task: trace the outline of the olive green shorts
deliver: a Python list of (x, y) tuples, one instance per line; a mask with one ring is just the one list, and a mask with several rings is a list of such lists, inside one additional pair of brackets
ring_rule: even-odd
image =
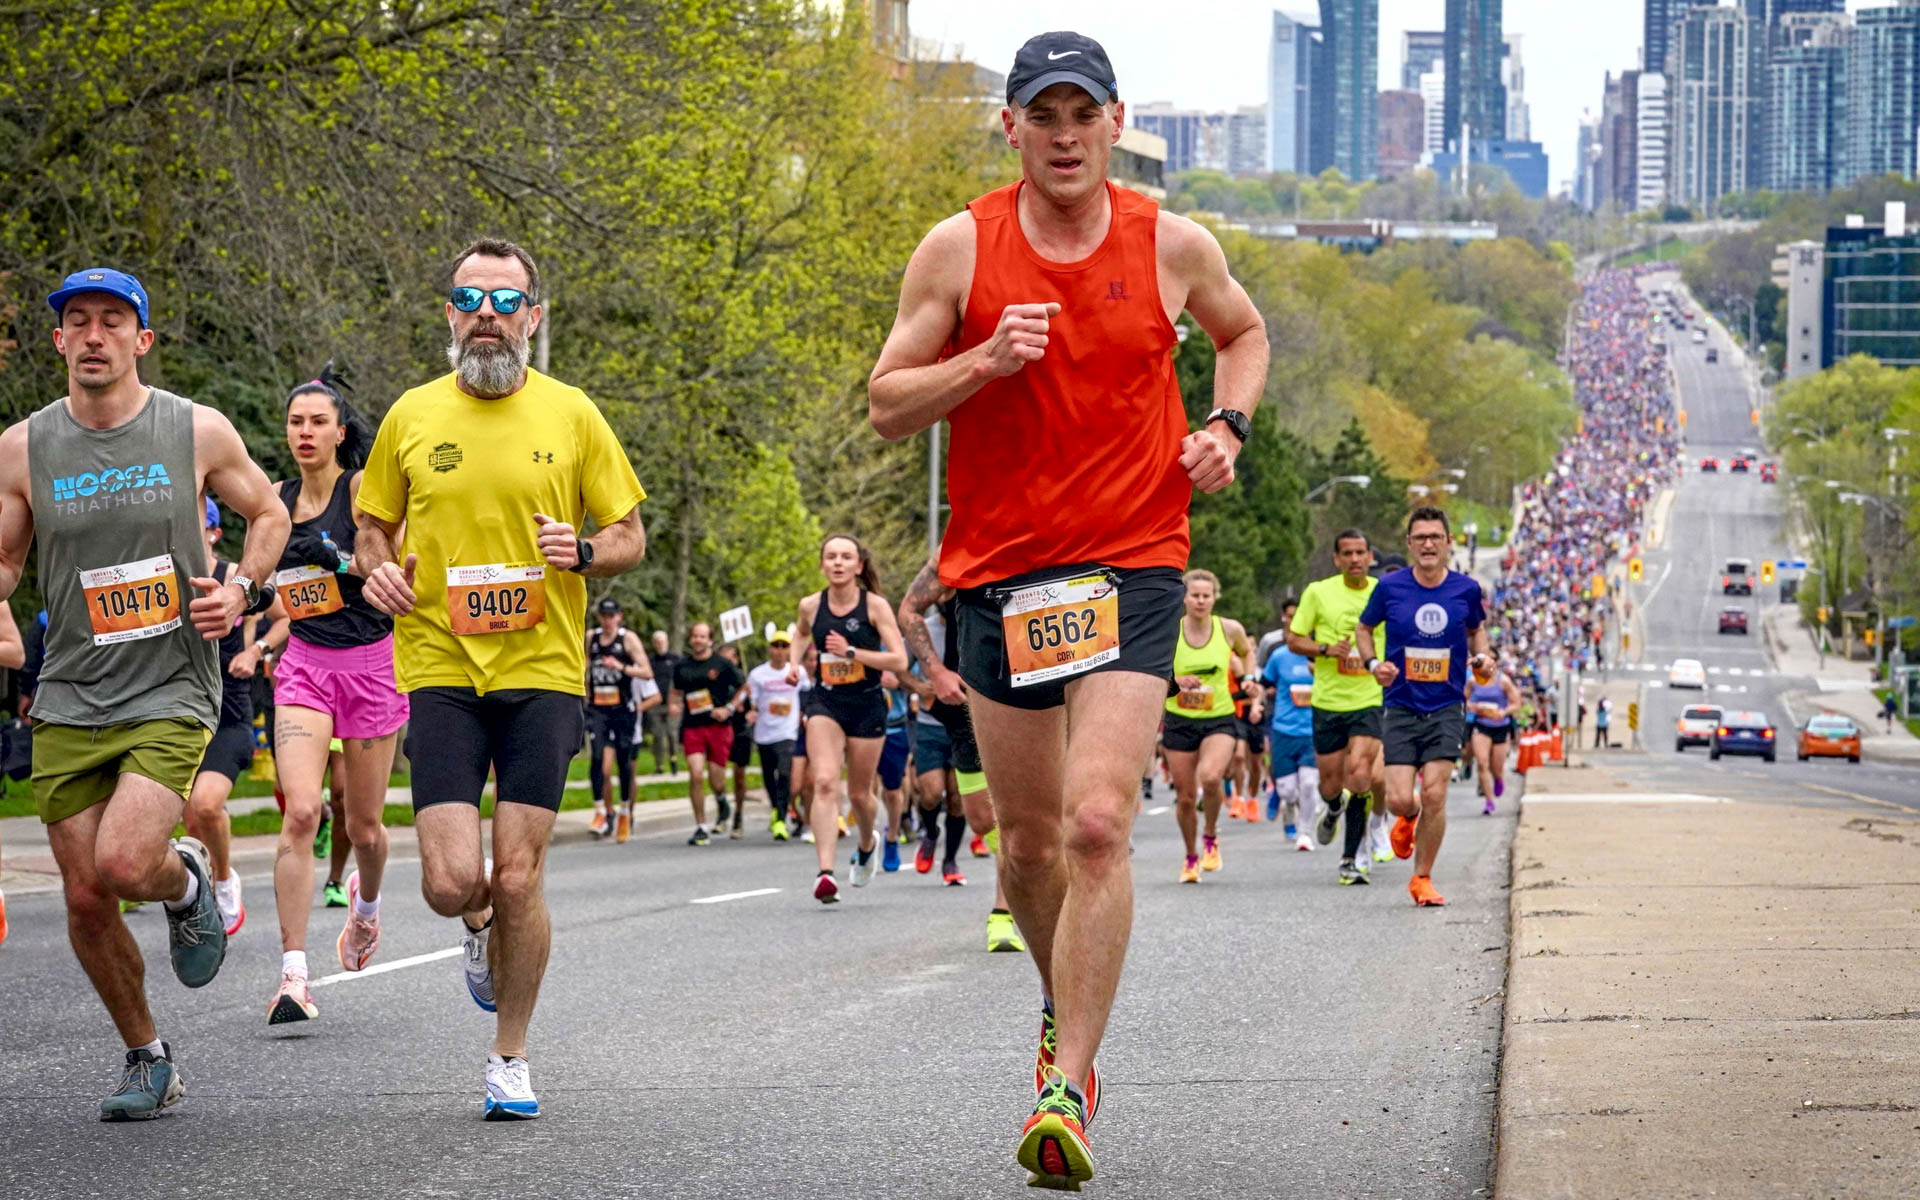
[(149, 778), (187, 799), (212, 733), (202, 723), (190, 718), (164, 718), (119, 725), (91, 727), (38, 723), (33, 726), (31, 779), (38, 814), (45, 825), (66, 819), (110, 798), (123, 772)]

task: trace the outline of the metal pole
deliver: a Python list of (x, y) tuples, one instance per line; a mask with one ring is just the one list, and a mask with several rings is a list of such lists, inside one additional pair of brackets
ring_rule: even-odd
[(940, 540), (940, 511), (942, 490), (941, 469), (941, 423), (937, 421), (929, 427), (928, 456), (929, 482), (927, 524), (927, 549), (930, 557), (938, 555)]

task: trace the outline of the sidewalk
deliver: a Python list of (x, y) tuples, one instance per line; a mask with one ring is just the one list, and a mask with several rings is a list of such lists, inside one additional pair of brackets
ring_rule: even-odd
[(1920, 740), (1897, 721), (1889, 734), (1879, 718), (1880, 702), (1873, 692), (1871, 663), (1851, 661), (1833, 653), (1826, 654), (1824, 667), (1812, 632), (1801, 620), (1796, 606), (1775, 604), (1762, 608), (1761, 623), (1765, 645), (1782, 675), (1815, 677), (1816, 690), (1787, 692), (1781, 697), (1790, 721), (1797, 727), (1816, 712), (1834, 712), (1851, 718), (1862, 730), (1862, 760), (1907, 765), (1920, 765)]
[(1658, 1197), (1920, 1196), (1920, 1155), (1914, 1152), (1920, 1044), (1912, 1034), (1920, 971), (1910, 913), (1920, 899), (1920, 820), (1851, 816), (1831, 809), (1638, 794), (1602, 763), (1585, 772), (1534, 772), (1524, 797), (1513, 848), (1512, 928), (1499, 1102), (1495, 1193), (1503, 1199)]

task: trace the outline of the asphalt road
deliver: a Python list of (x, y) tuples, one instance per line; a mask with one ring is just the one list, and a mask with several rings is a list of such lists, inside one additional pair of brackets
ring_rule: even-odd
[[(1758, 471), (1730, 473), (1726, 465), (1738, 452), (1761, 446), (1758, 431), (1751, 423), (1749, 394), (1734, 349), (1719, 326), (1710, 324), (1707, 343), (1694, 344), (1689, 333), (1670, 333), (1681, 400), (1687, 416), (1684, 472), (1661, 548), (1647, 552), (1644, 582), (1629, 587), (1640, 610), (1646, 644), (1638, 662), (1628, 668), (1642, 678), (1641, 737), (1655, 755), (1675, 755), (1672, 732), (1685, 705), (1702, 702), (1765, 713), (1778, 727), (1783, 748), (1776, 762), (1732, 757), (1709, 763), (1704, 746), (1683, 751), (1702, 781), (1719, 781), (1722, 788), (1763, 778), (1862, 795), (1920, 812), (1920, 772), (1908, 767), (1834, 760), (1794, 761), (1794, 718), (1780, 699), (1788, 692), (1817, 690), (1822, 684), (1814, 677), (1781, 673), (1766, 651), (1760, 627), (1762, 608), (1778, 604), (1778, 585), (1756, 585), (1753, 597), (1723, 595), (1720, 584), (1727, 559), (1745, 558), (1755, 564), (1792, 558), (1783, 523), (1784, 485), (1761, 483)], [(1667, 686), (1667, 666), (1680, 657), (1699, 659), (1709, 672), (1704, 692)], [(1749, 634), (1719, 633), (1719, 610), (1734, 604), (1749, 612)], [(1700, 459), (1711, 456), (1721, 460), (1719, 472), (1701, 472)], [(1708, 348), (1719, 350), (1719, 363), (1705, 362)], [(1616, 734), (1625, 730), (1616, 716)]]
[[(67, 946), (58, 895), (10, 898), (11, 935), (0, 957), (0, 1197), (270, 1196), (836, 1197), (1029, 1195), (1012, 1153), (1028, 1108), (1039, 991), (1028, 957), (983, 952), (992, 862), (963, 862), (972, 885), (951, 890), (906, 869), (826, 910), (810, 899), (812, 847), (750, 839), (694, 850), (678, 830), (624, 845), (556, 845), (549, 880), (555, 948), (532, 1038), (533, 1079), (545, 1113), (536, 1123), (500, 1124), (480, 1120), (481, 1073), (492, 1022), (466, 999), (456, 957), (405, 963), (456, 946), (456, 923), (431, 916), (419, 899), (416, 863), (393, 868), (377, 967), (396, 968), (318, 986), (319, 1020), (288, 1033), (264, 1023), (279, 964), (268, 881), (246, 878), (251, 911), (218, 980), (198, 993), (180, 988), (166, 968), (163, 918), (152, 906), (128, 918), (147, 954), (150, 998), (187, 1081), (189, 1098), (155, 1123), (102, 1126), (94, 1106), (117, 1079), (118, 1041)], [(1273, 824), (1228, 828), (1225, 870), (1198, 887), (1178, 885), (1179, 839), (1162, 793), (1138, 823), (1136, 931), (1120, 1001), (1101, 1057), (1106, 1094), (1094, 1137), (1099, 1176), (1088, 1189), (1112, 1197), (1220, 1196), (1469, 1197), (1488, 1187), (1506, 936), (1510, 812), (1484, 819), (1461, 788), (1436, 878), (1452, 906), (1416, 911), (1405, 894), (1406, 863), (1380, 865), (1374, 887), (1337, 887), (1333, 852), (1297, 853)], [(330, 974), (339, 911), (314, 918), (315, 976)]]

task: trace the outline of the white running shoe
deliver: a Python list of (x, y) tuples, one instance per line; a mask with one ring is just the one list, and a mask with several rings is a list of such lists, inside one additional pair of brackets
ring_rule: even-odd
[(489, 1054), (485, 1074), (484, 1118), (491, 1121), (536, 1119), (540, 1115), (538, 1102), (530, 1083), (529, 1067), (525, 1059), (518, 1057), (504, 1058), (495, 1054)]
[(852, 886), (858, 888), (867, 886), (873, 878), (879, 854), (879, 848), (877, 844), (874, 850), (866, 855), (863, 864), (861, 852), (856, 848), (853, 854), (849, 880)]
[(800, 838), (804, 843), (811, 844), (816, 842), (815, 833), (810, 825), (803, 830)]
[(477, 931), (467, 928), (462, 921), (463, 937), (461, 942), (466, 986), (475, 1004), (488, 1013), (496, 1011), (488, 952), (491, 924)]
[(1296, 844), (1296, 849), (1301, 852), (1311, 852), (1316, 848), (1312, 837), (1303, 831), (1298, 836)]
[(242, 896), (241, 882), (236, 872), (224, 880), (215, 881), (214, 888), (216, 903), (223, 921), (226, 935), (231, 938), (243, 925), (246, 917)]

